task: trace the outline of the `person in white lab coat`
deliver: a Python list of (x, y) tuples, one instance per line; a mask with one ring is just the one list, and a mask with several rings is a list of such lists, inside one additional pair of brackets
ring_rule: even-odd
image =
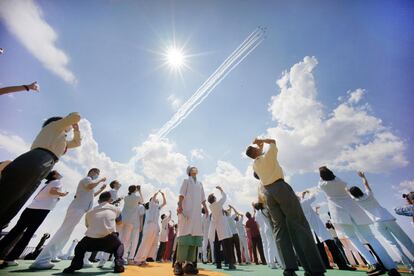
[(183, 181), (180, 189), (178, 205), (177, 211), (178, 215), (178, 226), (177, 241), (176, 262), (174, 265), (174, 275), (183, 275), (183, 273), (192, 274), (198, 274), (198, 269), (196, 268), (197, 260), (197, 250), (202, 244), (203, 231), (200, 210), (201, 205), (206, 210), (206, 214), (208, 214), (203, 186), (201, 182), (197, 180), (198, 171), (196, 167), (188, 167), (187, 172), (188, 178)]
[[(165, 195), (162, 191), (157, 191), (153, 196), (148, 203), (148, 208), (145, 213), (145, 220), (143, 230), (143, 234), (142, 241), (140, 245), (137, 253), (134, 259), (136, 265), (141, 266), (146, 265), (146, 259), (150, 256), (152, 247), (156, 239), (158, 241), (159, 230), (160, 232), (158, 221), (160, 209), (162, 209), (166, 204), (166, 200)], [(160, 205), (157, 197), (158, 193), (161, 193), (164, 202)]]
[(318, 187), (325, 192), (327, 199), (332, 222), (335, 227), (336, 231), (342, 235), (347, 237), (352, 244), (372, 267), (367, 272), (368, 275), (376, 275), (385, 274), (385, 270), (363, 244), (360, 239), (356, 234), (357, 231), (373, 248), (381, 260), (390, 275), (400, 275), (396, 268), (396, 265), (384, 248), (375, 237), (369, 226), (373, 222), (367, 215), (350, 196), (347, 192), (347, 184), (343, 181), (334, 175), (334, 173), (325, 166), (319, 168), (321, 178)]
[(208, 235), (210, 224), (210, 216), (206, 214), (206, 213), (203, 207), (201, 211), (202, 213), (202, 224), (203, 234), (202, 253), (202, 259), (203, 263), (207, 263), (208, 261), (208, 248), (209, 240)]
[(169, 216), (164, 215), (166, 214), (161, 215), (161, 227), (160, 238), (160, 242), (157, 254), (156, 260), (157, 262), (161, 262), (163, 258), (168, 240), (168, 226), (171, 220), (172, 213), (169, 210)]
[(240, 242), (240, 250), (242, 254), (244, 250), (245, 260), (246, 258), (246, 264), (250, 264), (251, 262), (250, 256), (249, 254), (247, 236), (244, 225), (243, 224), (244, 215), (243, 214), (238, 212), (234, 207), (229, 205), (229, 207), (231, 207), (235, 214), (234, 217), (235, 223), (236, 221), (236, 226)]
[(304, 214), (308, 221), (311, 228), (316, 236), (317, 240), (316, 240), (319, 251), (323, 261), (324, 261), (326, 267), (331, 269), (329, 260), (324, 247), (323, 243), (325, 243), (329, 249), (335, 262), (340, 270), (356, 270), (354, 267), (348, 266), (347, 262), (345, 258), (336, 244), (332, 238), (332, 236), (329, 232), (319, 216), (312, 207), (312, 203), (315, 202), (317, 193), (310, 193), (309, 190), (304, 190), (300, 199), (301, 204)]
[(232, 233), (233, 237), (233, 246), (234, 244), (233, 255), (234, 253), (234, 249), (236, 250), (236, 254), (238, 263), (241, 264), (242, 264), (242, 260), (240, 246), (240, 239), (238, 233), (236, 224), (235, 220), (236, 214), (233, 214), (232, 216), (231, 212), (233, 208), (229, 205), (229, 207), (224, 213), (228, 221), (230, 229)]
[(220, 186), (215, 187), (220, 191), (222, 196), (220, 200), (217, 201), (214, 194), (210, 194), (208, 197), (208, 201), (210, 205), (210, 209), (212, 214), (212, 218), (211, 223), (215, 230), (214, 250), (216, 267), (219, 269), (222, 268), (221, 263), (220, 246), (224, 247), (223, 248), (225, 258), (225, 262), (228, 263), (230, 271), (236, 269), (235, 263), (234, 250), (233, 235), (231, 229), (229, 225), (228, 220), (224, 213), (223, 206), (225, 202), (227, 197), (223, 190)]
[[(88, 175), (79, 182), (74, 199), (69, 206), (62, 224), (55, 234), (38, 256), (34, 262), (30, 266), (31, 269), (50, 269), (54, 267), (54, 264), (50, 261), (55, 260), (59, 261), (57, 257), (68, 241), (74, 229), (81, 219), (84, 214), (92, 208), (94, 195), (95, 196), (99, 195), (106, 187), (104, 183), (96, 193), (94, 190), (99, 184), (105, 182), (106, 178), (104, 177), (98, 180), (100, 170), (96, 168), (89, 169)], [(84, 265), (88, 262), (84, 261)]]
[(394, 216), (378, 203), (374, 196), (373, 192), (363, 172), (358, 172), (358, 174), (361, 178), (365, 189), (365, 194), (358, 187), (354, 186), (349, 189), (350, 195), (374, 222), (374, 227), (386, 242), (388, 245), (405, 265), (412, 271), (414, 271), (414, 262), (405, 253), (400, 244), (404, 246), (413, 257), (414, 255), (414, 243), (399, 225), (398, 225)]
[(276, 261), (280, 260), (277, 250), (276, 243), (273, 236), (273, 230), (271, 226), (268, 218), (265, 214), (264, 205), (261, 203), (253, 203), (254, 213), (254, 217), (259, 227), (260, 234), (262, 238), (262, 242), (266, 260), (269, 267), (273, 269), (277, 269), (277, 265)]

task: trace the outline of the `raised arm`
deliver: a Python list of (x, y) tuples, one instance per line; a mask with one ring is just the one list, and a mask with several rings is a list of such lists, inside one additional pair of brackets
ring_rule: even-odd
[(221, 205), (225, 205), (224, 204), (227, 198), (226, 194), (220, 186), (216, 186), (216, 190), (217, 188), (221, 193), (222, 196), (221, 199), (217, 202)]
[(62, 119), (55, 122), (56, 125), (58, 129), (62, 131), (69, 127), (74, 125), (75, 124), (79, 123), (79, 122), (81, 118), (80, 114), (77, 112), (73, 112), (71, 113)]
[(54, 187), (49, 190), (49, 194), (53, 195), (57, 195), (61, 197), (63, 197), (69, 194), (69, 192), (60, 192), (59, 189), (60, 188)]
[(102, 185), (101, 187), (98, 191), (94, 193), (94, 197), (98, 196), (98, 195), (104, 191), (106, 187), (106, 184)]
[[(91, 190), (92, 190), (102, 182), (105, 182), (106, 181), (106, 177), (104, 177), (95, 182), (91, 182), (88, 184), (87, 184), (85, 188)], [(104, 188), (107, 186), (105, 185), (104, 185), (105, 187)]]
[(141, 188), (138, 184), (137, 188), (141, 199), (141, 202), (139, 202), (140, 204), (144, 202), (143, 194), (142, 193)]
[(67, 148), (72, 148), (79, 147), (81, 144), (81, 140), (79, 128), (79, 126), (77, 123), (72, 125), (73, 129), (74, 135), (72, 140), (67, 142)]
[(358, 175), (362, 180), (364, 186), (367, 192), (372, 192), (372, 191), (371, 187), (370, 187), (368, 182), (365, 176), (364, 172), (360, 171), (359, 170)]
[(163, 200), (163, 202), (161, 206), (160, 205), (160, 209), (164, 207), (165, 205), (166, 207), (166, 198), (164, 192), (160, 192), (162, 196)]
[(38, 86), (36, 81), (32, 83), (27, 85), (13, 86), (0, 88), (0, 95), (24, 91), (30, 91), (30, 90), (39, 92)]

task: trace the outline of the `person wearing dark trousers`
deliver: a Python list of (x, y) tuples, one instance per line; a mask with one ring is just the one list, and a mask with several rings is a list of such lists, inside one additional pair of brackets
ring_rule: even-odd
[(63, 273), (74, 273), (76, 270), (80, 270), (83, 266), (84, 257), (86, 252), (97, 251), (103, 251), (114, 255), (115, 261), (114, 272), (119, 273), (124, 272), (124, 264), (123, 260), (124, 248), (122, 243), (118, 237), (118, 233), (116, 233), (116, 226), (115, 219), (120, 215), (121, 210), (109, 203), (112, 201), (110, 192), (103, 192), (99, 198), (99, 205), (92, 209), (86, 214), (85, 219), (87, 230), (85, 234), (86, 235), (77, 245), (75, 249), (75, 255), (70, 266), (63, 270)]
[(171, 219), (172, 214), (170, 210), (169, 212), (169, 216), (168, 217), (164, 214), (161, 215), (161, 225), (160, 238), (160, 242), (157, 254), (156, 260), (157, 262), (161, 262), (163, 259), (167, 244), (168, 240), (168, 229), (169, 223)]
[(246, 224), (246, 228), (248, 228), (251, 234), (252, 245), (253, 257), (254, 261), (258, 266), (259, 262), (257, 254), (257, 250), (259, 253), (261, 262), (263, 265), (267, 265), (263, 248), (262, 240), (260, 234), (257, 224), (255, 220), (249, 212), (246, 212), (246, 217), (247, 219)]
[[(0, 213), (0, 229), (4, 229), (16, 215), (38, 187), (42, 179), (44, 179), (53, 168), (58, 159), (70, 148), (79, 147), (81, 141), (79, 129), (77, 124), (81, 118), (79, 114), (75, 112), (70, 114), (64, 118), (60, 117), (54, 117), (50, 118), (44, 122), (41, 130), (35, 139), (31, 147), (31, 150), (19, 156), (12, 162), (7, 165), (1, 172), (0, 185), (0, 190), (8, 196), (2, 198)], [(66, 141), (66, 134), (73, 128), (74, 135), (71, 141)]]
[[(280, 254), (284, 275), (296, 275), (295, 271), (298, 270), (295, 253), (296, 252), (301, 264), (305, 271), (305, 275), (320, 276), (325, 274), (326, 270), (314, 241), (312, 233), (309, 225), (301, 207), (299, 200), (290, 185), (284, 181), (284, 176), (283, 171), (278, 162), (277, 157), (277, 152), (276, 141), (272, 139), (255, 139), (253, 142), (254, 146), (249, 146), (246, 151), (246, 155), (254, 160), (253, 165), (253, 169), (260, 179), (260, 187), (263, 192), (268, 209), (272, 220), (275, 239)], [(266, 153), (263, 150), (264, 144), (268, 144), (269, 148)]]
[(214, 194), (210, 194), (208, 197), (208, 201), (210, 205), (211, 215), (212, 213), (211, 226), (215, 232), (214, 250), (215, 256), (215, 260), (217, 268), (221, 268), (221, 256), (219, 250), (221, 244), (223, 248), (224, 254), (224, 260), (230, 270), (235, 270), (236, 268), (235, 264), (234, 251), (233, 236), (227, 219), (224, 213), (223, 206), (226, 200), (226, 195), (221, 187), (217, 185), (216, 189), (220, 191), (222, 196), (220, 200), (217, 201)]
[[(33, 200), (33, 201), (22, 213), (16, 224), (0, 242), (0, 249), (9, 249), (9, 252), (5, 255), (3, 264), (0, 267), (13, 266), (19, 265), (16, 261), (29, 243), (34, 234), (50, 212), (56, 205), (60, 198), (67, 195), (67, 192), (62, 192), (62, 186), (60, 180), (62, 176), (56, 171), (52, 171), (47, 175), (45, 185), (39, 192)], [(13, 244), (15, 245), (11, 248), (10, 248)]]
[[(235, 249), (238, 263), (241, 264), (242, 264), (241, 250), (240, 247), (240, 239), (238, 234), (237, 227), (235, 219), (237, 215), (235, 210), (230, 204), (229, 207), (225, 212), (225, 214), (228, 220), (229, 225), (233, 235), (232, 240), (233, 238), (233, 242)], [(234, 213), (233, 216), (231, 213), (233, 209)], [(233, 253), (234, 255), (234, 251), (233, 249)]]

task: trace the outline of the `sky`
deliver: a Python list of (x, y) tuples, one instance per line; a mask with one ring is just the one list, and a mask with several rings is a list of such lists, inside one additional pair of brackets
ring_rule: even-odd
[[(81, 115), (82, 146), (64, 156), (55, 167), (62, 172), (64, 188), (72, 194), (62, 200), (40, 228), (31, 243), (35, 245), (43, 232), (53, 233), (60, 224), (79, 181), (91, 167), (99, 167), (108, 179), (119, 179), (123, 185), (120, 194), (126, 194), (128, 185), (141, 184), (147, 200), (158, 188), (166, 192), (168, 204), (166, 211), (175, 209), (178, 191), (188, 165), (196, 165), (207, 194), (215, 191), (214, 186), (221, 185), (228, 194), (230, 203), (243, 212), (250, 210), (251, 202), (256, 199), (257, 182), (252, 177), (251, 161), (242, 154), (256, 136), (276, 138), (279, 149), (279, 160), (288, 181), (297, 192), (317, 186), (319, 178), (316, 168), (325, 164), (350, 185), (362, 186), (355, 172), (364, 170), (379, 202), (392, 212), (394, 207), (406, 204), (400, 194), (414, 190), (412, 106), (414, 98), (412, 72), (414, 68), (414, 3), (410, 1), (250, 1), (61, 1), (0, 1), (0, 46), (6, 50), (0, 57), (0, 86), (20, 85), (38, 81), (41, 93), (21, 93), (0, 97), (0, 160), (13, 159), (27, 150), (46, 118), (78, 111)], [(155, 134), (240, 44), (259, 26), (267, 28), (263, 41), (240, 62), (180, 124), (161, 140)], [(186, 66), (176, 70), (165, 64), (165, 52), (173, 46), (183, 50)], [(414, 231), (409, 218), (396, 216), (399, 222), (414, 240)], [(327, 211), (326, 201), (321, 191), (317, 199), (324, 218)], [(70, 238), (81, 238), (85, 229), (81, 223)]]

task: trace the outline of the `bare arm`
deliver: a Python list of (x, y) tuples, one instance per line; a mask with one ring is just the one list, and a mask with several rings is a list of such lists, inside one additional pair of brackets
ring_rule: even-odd
[(362, 180), (363, 184), (366, 190), (367, 191), (372, 192), (372, 191), (371, 187), (370, 187), (368, 182), (365, 176), (364, 172), (360, 171), (359, 173), (358, 171), (358, 175)]
[(184, 199), (184, 196), (182, 195), (180, 195), (179, 198), (177, 210), (177, 213), (180, 214), (183, 212), (182, 203)]
[(207, 207), (205, 199), (202, 203), (203, 207), (205, 211), (205, 215), (208, 216), (209, 214), (208, 208)]
[(166, 204), (166, 198), (164, 193), (162, 191), (161, 193), (163, 200), (163, 202), (161, 206), (160, 205), (160, 209), (164, 207)]
[(102, 185), (100, 189), (96, 192), (94, 193), (94, 197), (98, 196), (99, 194), (103, 192), (106, 187), (105, 183), (104, 185)]
[(143, 201), (138, 203), (140, 203), (144, 202), (144, 200), (141, 189), (138, 190), (138, 191), (141, 198), (141, 201)]
[(67, 192), (59, 192), (59, 189), (55, 187), (54, 187), (49, 190), (49, 194), (53, 195), (57, 195), (61, 197), (63, 197), (67, 195), (69, 193)]
[(37, 82), (33, 82), (33, 83), (27, 85), (13, 86), (0, 88), (0, 95), (4, 95), (5, 94), (18, 92), (25, 91), (33, 90), (34, 91), (38, 91)]
[(99, 180), (98, 181), (89, 183), (86, 187), (86, 189), (92, 190), (102, 182), (105, 182), (106, 180), (106, 178), (104, 177)]

